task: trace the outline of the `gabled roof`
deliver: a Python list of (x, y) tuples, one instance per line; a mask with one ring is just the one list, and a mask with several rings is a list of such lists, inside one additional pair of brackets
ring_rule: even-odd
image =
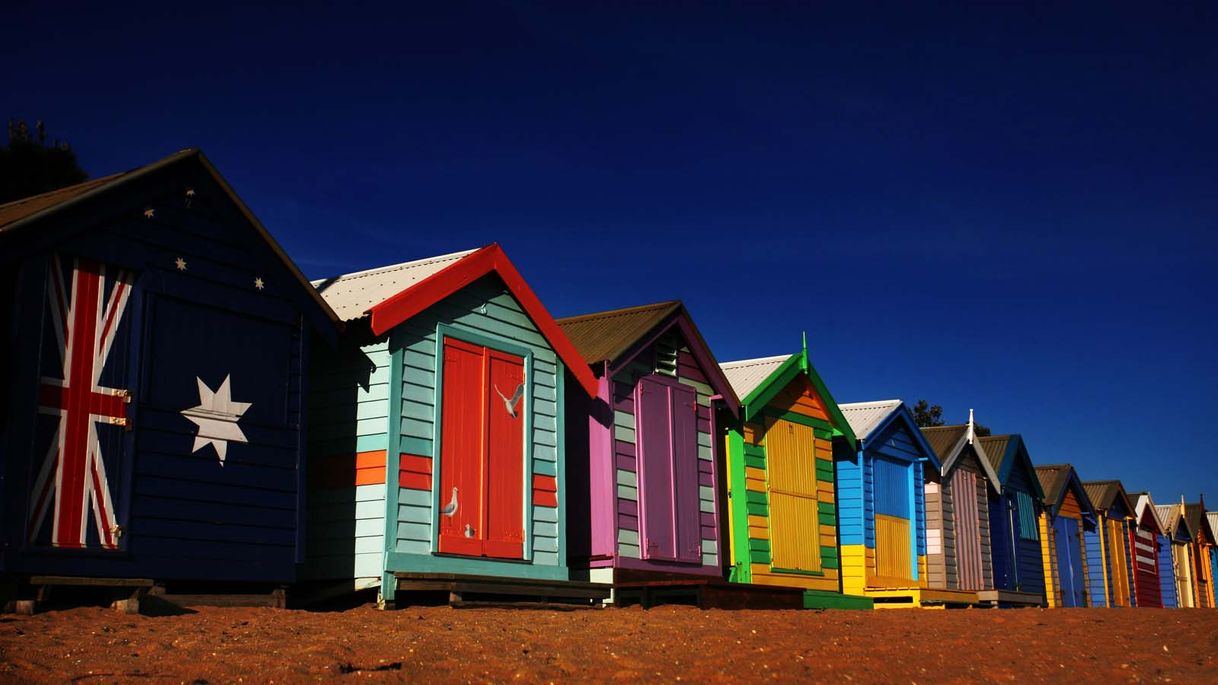
[[(946, 477), (969, 445), (971, 432), (968, 424), (928, 427), (920, 428), (928, 442), (935, 450), (941, 462), (940, 474)], [(981, 469), (986, 473), (991, 485), (997, 492), (1001, 493), (1002, 481), (990, 460), (978, 437), (974, 434), (972, 438), (972, 448), (978, 459)]]
[(329, 330), (324, 330), (326, 337), (333, 338), (339, 320), (336, 314), (313, 288), (299, 269), (269, 232), (200, 150), (196, 148), (187, 148), (150, 164), (130, 170), (90, 180), (64, 188), (0, 205), (0, 242), (7, 237), (20, 234), (69, 209), (86, 206), (92, 201), (139, 179), (143, 179), (180, 164), (194, 163), (199, 165), (223, 191), (256, 233), (304, 290), (306, 297), (315, 304), (320, 315), (316, 323), (327, 323)]
[(1133, 505), (1119, 480), (1106, 480), (1104, 481), (1089, 481), (1083, 483), (1085, 491), (1097, 511), (1107, 511), (1116, 503), (1120, 504), (1131, 517), (1136, 513)]
[(653, 304), (563, 318), (556, 322), (590, 366), (608, 363), (610, 375), (625, 366), (640, 353), (668, 331), (678, 329), (687, 342), (691, 353), (705, 374), (714, 392), (722, 397), (724, 403), (732, 414), (738, 416), (740, 409), (737, 395), (682, 302), (677, 300)]
[(1073, 490), (1078, 501), (1080, 508), (1085, 515), (1094, 516), (1095, 508), (1073, 466), (1069, 464), (1059, 464), (1055, 465), (1035, 465), (1035, 471), (1044, 493), (1046, 507), (1056, 514), (1068, 490)]
[(1134, 503), (1136, 520), (1140, 524), (1149, 509), (1150, 514), (1149, 518), (1154, 524), (1154, 532), (1161, 535), (1165, 530), (1163, 523), (1159, 517), (1149, 493), (1129, 493), (1129, 497)]
[(1177, 504), (1171, 505), (1155, 505), (1156, 512), (1165, 531), (1167, 531), (1170, 537), (1175, 538), (1179, 529), (1182, 527), (1185, 535), (1189, 540), (1193, 540), (1194, 536), (1182, 509), (1181, 505)]
[(1208, 520), (1211, 528), (1218, 535), (1218, 512), (1213, 512), (1211, 511), (1206, 514)]
[(676, 300), (658, 303), (561, 318), (556, 321), (589, 364), (607, 361), (612, 362), (625, 353), (661, 323), (682, 309), (682, 303)]
[(806, 347), (796, 354), (728, 362), (720, 365), (741, 402), (741, 415), (746, 420), (752, 419), (779, 393), (800, 374), (805, 375), (824, 404), (835, 435), (846, 438), (852, 449), (857, 449), (857, 439), (847, 420), (843, 416), (836, 402), (809, 360)]
[(594, 398), (597, 393), (596, 379), (583, 358), (557, 324), (497, 243), (481, 248), (359, 272), (317, 282), (317, 290), (327, 299), (333, 298), (348, 320), (370, 315), (370, 325), (374, 335), (381, 335), (480, 278), (493, 273), (499, 277), (584, 390)]
[(851, 427), (860, 444), (860, 449), (864, 448), (869, 441), (880, 435), (895, 422), (905, 421), (908, 429), (919, 449), (925, 457), (936, 469), (940, 467), (939, 459), (934, 449), (927, 443), (907, 406), (900, 400), (884, 400), (880, 401), (840, 404), (839, 408)]
[(326, 301), (345, 322), (367, 317), (372, 307), (442, 270), (475, 251), (471, 249), (458, 252), (341, 275), (333, 278), (311, 281), (313, 285)]
[(776, 356), (722, 363), (721, 368), (738, 397), (743, 398), (748, 395), (766, 380), (784, 363), (794, 356), (788, 354)]
[(1203, 500), (1199, 503), (1190, 503), (1185, 505), (1185, 510), (1184, 514), (1187, 520), (1190, 530), (1199, 533), (1204, 533), (1212, 545), (1215, 541), (1215, 532), (1210, 525), (1206, 512)]
[(1015, 468), (1022, 468), (1035, 496), (1043, 500), (1044, 494), (1039, 478), (1027, 452), (1026, 446), (1020, 434), (1008, 434), (1010, 435), (984, 436), (976, 439), (997, 475), (1002, 485), (1005, 486)]

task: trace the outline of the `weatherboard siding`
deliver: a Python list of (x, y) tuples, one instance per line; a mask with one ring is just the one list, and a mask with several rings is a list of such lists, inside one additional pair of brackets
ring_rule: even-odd
[[(380, 578), (383, 568), (386, 487), (384, 469), (389, 413), (390, 354), (387, 335), (358, 343), (342, 340), (337, 350), (328, 350), (316, 345), (309, 397), (309, 529), (307, 533), (306, 560), (302, 574), (310, 579)], [(371, 473), (359, 478), (357, 456), (379, 453), (381, 467), (379, 483)]]
[[(614, 507), (616, 514), (616, 558), (639, 563), (629, 563), (631, 568), (647, 567), (668, 572), (681, 572), (691, 568), (690, 564), (643, 560), (639, 537), (640, 514), (638, 472), (637, 417), (634, 394), (641, 379), (656, 374), (655, 360), (657, 341), (639, 352), (631, 362), (613, 373), (610, 386), (612, 395), (614, 452), (613, 459), (615, 480)], [(699, 539), (702, 549), (700, 563), (701, 569), (717, 571), (719, 567), (716, 492), (711, 414), (711, 397), (714, 392), (684, 339), (676, 341), (669, 337), (668, 342), (676, 342), (677, 362), (674, 380), (696, 392), (696, 431)], [(623, 531), (634, 534), (623, 536)]]
[[(504, 562), (474, 557), (451, 560), (432, 555), (436, 516), (434, 495), (423, 479), (399, 476), (396, 511), (392, 512), (390, 571), (437, 570), (465, 573), (484, 565), (489, 575), (565, 577), (566, 562), (563, 518), (558, 509), (562, 454), (558, 406), (564, 374), (556, 354), (516, 300), (497, 277), (487, 275), (398, 325), (392, 332), (392, 345), (402, 356), (399, 420), (396, 437), (402, 464), (410, 464), (411, 473), (436, 473), (435, 455), (439, 444), (435, 423), (436, 404), (441, 400), (437, 385), (437, 327), (450, 326), (458, 339), (463, 332), (528, 350), (531, 355), (531, 382), (522, 405), (530, 423), (526, 454), (532, 453), (524, 473), (527, 483), (547, 482), (555, 489), (541, 492), (535, 484), (526, 495), (526, 530), (532, 530), (526, 548), (531, 548), (531, 563)], [(542, 500), (551, 498), (552, 504), (543, 506)]]

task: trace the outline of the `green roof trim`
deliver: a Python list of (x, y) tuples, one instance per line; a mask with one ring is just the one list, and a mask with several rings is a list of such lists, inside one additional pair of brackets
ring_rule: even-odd
[(810, 362), (806, 348), (792, 355), (741, 401), (744, 421), (752, 420), (764, 411), (769, 402), (792, 381), (801, 374), (806, 375), (818, 395), (824, 403), (830, 417), (834, 436), (844, 437), (849, 443), (852, 450), (857, 451), (857, 439), (835, 400)]

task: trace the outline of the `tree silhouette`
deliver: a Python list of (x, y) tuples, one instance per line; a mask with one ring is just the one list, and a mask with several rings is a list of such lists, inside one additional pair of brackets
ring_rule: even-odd
[(74, 152), (67, 142), (56, 140), (48, 144), (45, 126), (42, 121), (36, 121), (33, 133), (24, 120), (10, 120), (8, 124), (8, 144), (0, 147), (0, 203), (8, 202), (57, 189), (86, 180), (88, 176), (79, 166)]
[(924, 399), (919, 399), (912, 409), (916, 424), (920, 427), (931, 427), (945, 425), (942, 418), (943, 408), (939, 405), (931, 405)]

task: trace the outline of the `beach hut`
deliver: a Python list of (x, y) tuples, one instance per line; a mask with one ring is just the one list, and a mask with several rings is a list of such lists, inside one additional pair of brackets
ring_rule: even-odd
[(928, 588), (926, 550), (926, 514), (923, 475), (927, 468), (939, 470), (939, 459), (922, 435), (908, 407), (900, 400), (840, 404), (840, 409), (859, 442), (853, 451), (842, 438), (834, 444), (840, 453), (835, 460), (838, 515), (840, 531), (842, 587), (845, 594), (872, 596), (877, 608), (935, 606), (960, 601), (959, 595)]
[(613, 584), (621, 594), (657, 597), (697, 587), (679, 584), (678, 579), (722, 580), (719, 510), (721, 456), (715, 448), (716, 423), (711, 399), (716, 397), (734, 418), (738, 409), (737, 398), (682, 302), (673, 301), (559, 319), (558, 326), (570, 339), (597, 378), (597, 397), (567, 393), (567, 450), (569, 499), (591, 505), (570, 511), (569, 554), (573, 569), (587, 570), (590, 580)]
[(146, 588), (154, 582), (259, 583), (281, 584), (293, 581), (303, 550), (303, 369), (315, 333), (334, 342), (337, 320), (276, 242), (202, 153), (190, 148), (148, 165), (0, 206), (0, 368), (0, 467), (2, 471), (0, 572), (30, 578), (34, 585), (107, 584)]
[[(1210, 548), (1211, 576), (1212, 582), (1218, 582), (1218, 549)], [(1218, 512), (1206, 512), (1206, 516), (1209, 522), (1211, 531), (1218, 536)], [(1215, 593), (1218, 593), (1218, 588), (1214, 588), (1213, 583), (1211, 587)], [(1218, 598), (1216, 598), (1216, 604), (1218, 604)]]
[[(1129, 498), (1134, 504), (1134, 521), (1132, 526), (1131, 543), (1133, 564), (1132, 569), (1135, 606), (1145, 608), (1159, 608), (1175, 605), (1173, 581), (1165, 577), (1171, 575), (1170, 543), (1156, 513), (1149, 493), (1130, 493)], [(1169, 591), (1171, 604), (1167, 603)]]
[(996, 487), (999, 479), (979, 442), (971, 410), (967, 424), (921, 428), (923, 434), (940, 459), (941, 467), (938, 473), (928, 474), (924, 486), (927, 505), (927, 538), (928, 580), (931, 587), (968, 593), (974, 602), (978, 601), (978, 592), (994, 591), (990, 524), (988, 508), (990, 487)]
[(1179, 504), (1155, 506), (1159, 518), (1170, 540), (1172, 575), (1174, 583), (1175, 606), (1179, 608), (1195, 608), (1198, 603), (1193, 579), (1194, 573), (1191, 560), (1194, 535), (1185, 517), (1183, 500)]
[(497, 244), (482, 248), (393, 265), (314, 282), (317, 289), (348, 326), (337, 354), (317, 355), (312, 366), (310, 465), (317, 477), (313, 479), (308, 578), (358, 588), (380, 587), (381, 606), (391, 607), (404, 592), (448, 590), (453, 603), (494, 596), (544, 597), (589, 600), (608, 594), (569, 581), (566, 533), (570, 507), (587, 508), (587, 502), (567, 503), (564, 410), (566, 393), (597, 394), (597, 381), (583, 359)]
[(720, 365), (741, 403), (740, 419), (721, 416), (726, 429), (727, 499), (729, 538), (729, 579), (734, 582), (802, 588), (805, 607), (871, 608), (872, 599), (841, 593), (833, 439), (837, 437), (845, 441), (851, 450), (858, 448), (851, 428), (811, 363), (806, 348), (795, 354), (733, 362)]
[(980, 600), (1002, 606), (1039, 606), (1045, 603), (1045, 590), (1042, 549), (1039, 531), (1039, 521), (1043, 508), (1043, 492), (1023, 439), (1019, 434), (978, 437), (978, 442), (997, 476), (998, 488), (989, 488), (988, 512), (990, 523), (994, 589), (979, 594)]
[(1213, 568), (1211, 560), (1215, 543), (1215, 533), (1210, 525), (1203, 496), (1199, 502), (1184, 505), (1184, 513), (1190, 529), (1194, 534), (1190, 553), (1193, 569), (1193, 580), (1196, 606), (1200, 608), (1215, 608), (1213, 580)]
[(1036, 470), (1045, 498), (1045, 506), (1040, 519), (1040, 530), (1047, 605), (1051, 607), (1087, 607), (1090, 601), (1090, 583), (1084, 534), (1096, 528), (1097, 520), (1095, 510), (1074, 468), (1069, 464), (1037, 466)]
[(1131, 580), (1130, 526), (1134, 519), (1134, 508), (1123, 487), (1118, 480), (1084, 482), (1084, 487), (1097, 513), (1097, 529), (1085, 533), (1090, 579), (1091, 605), (1097, 607), (1127, 607), (1133, 604), (1133, 588)]

